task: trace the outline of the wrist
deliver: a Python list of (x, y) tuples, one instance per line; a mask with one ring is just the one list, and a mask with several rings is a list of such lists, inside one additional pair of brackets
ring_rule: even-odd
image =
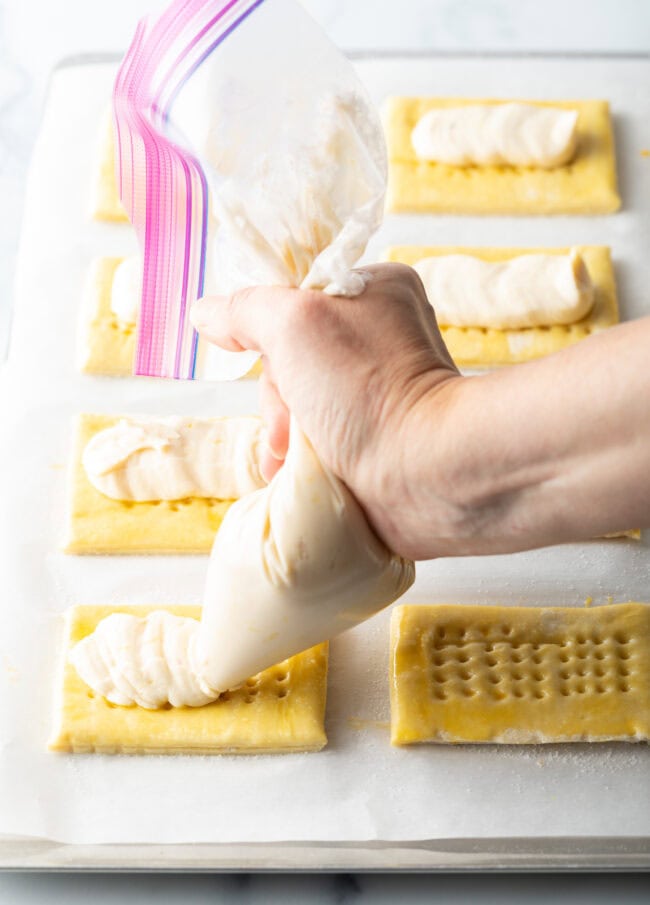
[(383, 429), (370, 463), (364, 463), (359, 476), (360, 497), (370, 520), (381, 537), (396, 552), (412, 559), (427, 559), (441, 554), (441, 539), (451, 530), (464, 532), (463, 524), (471, 517), (472, 508), (463, 501), (462, 485), (449, 467), (449, 456), (446, 451), (462, 441), (456, 414), (459, 399), (472, 379), (461, 376), (456, 370), (436, 368), (421, 375), (411, 383), (408, 393), (404, 394)]
[[(536, 523), (536, 516), (544, 516), (548, 486), (557, 479), (557, 463), (540, 440), (531, 445), (521, 426), (525, 420), (514, 413), (521, 409), (519, 373), (513, 384), (514, 371), (505, 380), (498, 374), (475, 377), (454, 376), (430, 387), (408, 413), (401, 442), (403, 454), (403, 477), (400, 490), (401, 507), (396, 512), (394, 529), (399, 538), (398, 552), (421, 559), (443, 556), (493, 554), (525, 549), (545, 540)], [(559, 516), (556, 505), (553, 518), (557, 529)]]

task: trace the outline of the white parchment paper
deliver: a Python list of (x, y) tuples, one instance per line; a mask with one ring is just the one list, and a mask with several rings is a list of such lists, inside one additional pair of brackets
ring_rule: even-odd
[[(46, 752), (59, 659), (63, 610), (75, 603), (199, 603), (206, 560), (202, 557), (72, 557), (61, 554), (71, 419), (78, 411), (225, 414), (256, 410), (256, 387), (252, 381), (223, 386), (83, 377), (75, 369), (76, 328), (85, 273), (92, 256), (130, 252), (135, 245), (129, 226), (91, 223), (87, 212), (93, 148), (115, 70), (110, 65), (61, 69), (55, 74), (29, 181), (15, 299), (15, 320), (9, 361), (0, 380), (0, 576), (0, 833), (42, 837), (75, 843), (409, 840), (451, 837), (650, 834), (650, 750), (647, 746), (429, 747), (407, 750), (391, 749), (388, 738), (388, 612), (332, 642), (327, 722), (329, 745), (322, 754), (248, 758), (63, 756)], [(537, 97), (609, 97), (613, 102), (625, 212), (612, 217), (550, 219), (390, 217), (368, 252), (371, 260), (390, 242), (550, 245), (590, 242), (612, 245), (625, 318), (650, 311), (649, 222), (650, 160), (640, 155), (650, 144), (649, 66), (647, 62), (580, 60), (402, 60), (361, 61), (359, 70), (379, 103), (388, 92)], [(598, 603), (650, 598), (650, 549), (645, 542), (596, 542), (505, 557), (440, 561), (419, 565), (417, 582), (404, 599), (416, 602), (582, 604), (588, 595)]]

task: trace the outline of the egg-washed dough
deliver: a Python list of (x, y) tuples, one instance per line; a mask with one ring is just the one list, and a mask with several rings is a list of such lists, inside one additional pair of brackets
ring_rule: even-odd
[(120, 420), (119, 416), (85, 414), (78, 417), (71, 472), (71, 493), (67, 542), (64, 548), (66, 552), (78, 554), (155, 554), (201, 554), (209, 552), (221, 522), (232, 501), (192, 498), (176, 501), (133, 502), (110, 499), (95, 489), (88, 479), (81, 461), (84, 448), (91, 437), (103, 429), (113, 426)]
[(423, 743), (491, 743), (514, 744), (589, 741), (637, 741), (650, 739), (650, 604), (629, 603), (588, 608), (551, 608), (443, 605), (402, 605), (393, 609), (391, 626), (390, 681), (391, 707), (391, 742), (396, 745)]
[[(593, 308), (585, 318), (573, 324), (507, 330), (491, 328), (442, 326), (441, 333), (453, 359), (460, 366), (481, 368), (524, 362), (556, 352), (590, 335), (619, 322), (615, 277), (609, 248), (604, 246), (572, 246), (582, 255), (594, 286), (595, 296)], [(454, 254), (472, 255), (486, 261), (502, 261), (526, 254), (569, 254), (572, 248), (528, 248), (395, 246), (388, 249), (384, 256), (385, 260), (413, 265), (422, 258)]]
[[(120, 257), (101, 257), (92, 262), (87, 282), (84, 316), (80, 338), (79, 366), (81, 371), (86, 374), (110, 376), (131, 376), (133, 372), (133, 364), (136, 342), (136, 325), (122, 323), (111, 308), (111, 293), (115, 272), (124, 258)], [(245, 377), (255, 378), (261, 374), (262, 368), (261, 361), (257, 361)]]
[(253, 677), (236, 690), (228, 692), (213, 703), (204, 706), (149, 710), (136, 706), (123, 707), (111, 704), (91, 691), (67, 660), (67, 654), (78, 641), (92, 633), (101, 620), (112, 613), (128, 613), (141, 617), (152, 611), (163, 609), (176, 615), (200, 619), (201, 607), (75, 606), (67, 612), (63, 673), (55, 715), (55, 728), (48, 746), (51, 750), (75, 753), (137, 754), (243, 754), (307, 752), (321, 750), (327, 742), (324, 726), (328, 654), (327, 644), (321, 644), (295, 656)]
[(568, 164), (549, 170), (528, 167), (496, 166), (459, 167), (419, 160), (412, 146), (411, 133), (419, 119), (431, 109), (481, 104), (497, 104), (505, 101), (427, 97), (390, 97), (385, 107), (384, 118), (388, 148), (389, 170), (387, 209), (391, 212), (474, 214), (604, 214), (619, 210), (620, 200), (617, 189), (614, 141), (608, 102), (599, 100), (581, 101), (522, 101), (528, 104), (578, 110), (577, 138), (578, 144), (575, 156)]
[(123, 259), (118, 257), (105, 257), (96, 259), (92, 262), (87, 282), (84, 316), (80, 341), (79, 360), (80, 370), (84, 373), (111, 376), (131, 376), (136, 342), (135, 325), (121, 322), (111, 308), (111, 291), (115, 272)]
[(128, 223), (128, 217), (120, 199), (116, 177), (116, 150), (114, 137), (111, 111), (107, 110), (103, 116), (98, 136), (96, 156), (93, 179), (91, 215), (92, 219)]

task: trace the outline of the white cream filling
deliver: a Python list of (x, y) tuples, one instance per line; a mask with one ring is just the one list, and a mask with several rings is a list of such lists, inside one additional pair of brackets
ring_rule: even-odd
[(470, 326), (503, 329), (512, 329), (574, 323), (586, 316), (594, 304), (594, 289), (584, 260), (575, 248), (568, 255), (526, 254), (502, 262), (488, 262), (472, 256), (458, 254), (425, 258), (415, 264), (440, 325), (465, 327)]
[[(252, 285), (280, 285), (322, 290), (330, 294), (353, 297), (364, 290), (364, 278), (353, 269), (370, 237), (382, 221), (386, 166), (385, 144), (380, 122), (364, 96), (354, 90), (338, 91), (335, 80), (322, 85), (320, 91), (300, 97), (300, 90), (291, 90), (292, 109), (271, 115), (267, 103), (255, 118), (254, 139), (246, 143), (240, 138), (253, 128), (251, 117), (260, 104), (259, 86), (235, 77), (220, 87), (222, 62), (219, 55), (211, 55), (184, 86), (174, 103), (173, 120), (203, 164), (211, 193), (211, 206), (219, 226), (209, 238), (207, 284), (209, 292), (227, 294)], [(278, 141), (278, 116), (282, 120), (283, 140)], [(238, 105), (232, 105), (233, 85), (237, 88)], [(228, 142), (223, 139), (224, 122), (228, 127)]]
[(93, 436), (83, 451), (82, 464), (89, 480), (99, 492), (113, 499), (128, 501), (176, 500), (191, 497), (223, 499), (236, 499), (265, 485), (259, 470), (262, 421), (257, 417), (205, 418), (168, 417), (155, 420), (126, 418)]
[(70, 653), (69, 658), (83, 680), (96, 692), (114, 704), (123, 705), (136, 704), (147, 709), (157, 709), (169, 703), (175, 706), (202, 706), (216, 699), (219, 693), (202, 683), (193, 661), (195, 644), (200, 623), (195, 620), (176, 616), (164, 611), (155, 611), (144, 617), (115, 613), (103, 619), (94, 632), (76, 645)]
[(390, 552), (371, 530), (358, 503), (340, 480), (321, 464), (305, 436), (293, 424), (290, 450), (285, 464), (269, 485), (239, 500), (229, 510), (216, 537), (210, 561), (201, 623), (156, 612), (141, 619), (118, 614), (101, 621), (94, 632), (73, 647), (70, 658), (83, 680), (98, 693), (119, 704), (159, 707), (168, 702), (176, 706), (201, 706), (254, 674), (354, 625), (395, 600), (412, 584), (415, 574), (414, 564)]
[(123, 259), (115, 270), (111, 290), (111, 309), (121, 323), (128, 325), (135, 325), (140, 306), (142, 274), (142, 262), (139, 256), (135, 255)]
[(561, 166), (569, 162), (576, 152), (578, 111), (520, 103), (501, 103), (432, 109), (422, 116), (412, 131), (411, 138), (413, 148), (417, 157), (424, 160), (462, 167), (474, 165), (507, 165), (552, 168)]

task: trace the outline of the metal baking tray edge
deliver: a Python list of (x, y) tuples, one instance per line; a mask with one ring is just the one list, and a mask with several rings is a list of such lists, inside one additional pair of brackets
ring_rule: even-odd
[(398, 843), (372, 842), (333, 842), (230, 844), (171, 844), (167, 845), (123, 844), (76, 845), (37, 839), (0, 837), (0, 870), (116, 871), (271, 872), (298, 871), (448, 871), (453, 872), (526, 871), (629, 871), (650, 870), (650, 839), (631, 837), (591, 837), (442, 839)]

